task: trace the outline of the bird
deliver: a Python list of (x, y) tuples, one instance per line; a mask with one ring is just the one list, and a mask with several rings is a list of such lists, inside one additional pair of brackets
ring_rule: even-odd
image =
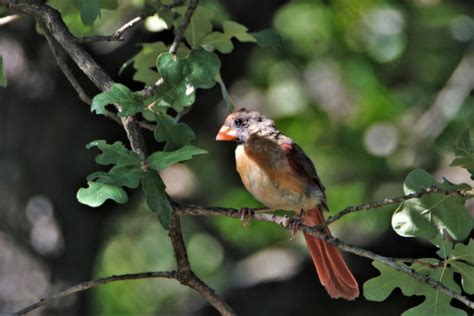
[[(242, 108), (229, 114), (226, 118), (216, 137), (216, 141), (233, 141), (237, 143), (235, 151), (236, 168), (245, 187), (257, 200), (272, 210), (282, 210), (293, 211), (300, 216), (300, 223), (309, 226), (313, 226), (324, 223), (323, 210), (328, 210), (324, 187), (312, 162), (299, 145), (279, 131), (273, 121), (257, 111), (252, 111)], [(312, 235), (304, 233), (304, 237), (320, 281), (331, 298), (342, 298), (348, 300), (353, 300), (359, 296), (359, 289), (358, 284), (338, 249), (333, 245), (319, 239)], [(323, 230), (330, 235), (329, 229), (326, 225)]]

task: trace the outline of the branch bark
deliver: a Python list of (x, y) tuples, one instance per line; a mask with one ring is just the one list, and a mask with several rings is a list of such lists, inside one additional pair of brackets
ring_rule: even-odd
[(130, 280), (135, 280), (153, 278), (176, 278), (176, 271), (168, 271), (164, 272), (147, 272), (131, 274), (118, 275), (114, 275), (109, 277), (105, 277), (100, 279), (89, 281), (84, 282), (68, 288), (56, 294), (46, 298), (44, 298), (35, 303), (13, 313), (13, 315), (24, 315), (34, 310), (50, 303), (56, 300), (69, 296), (73, 294), (93, 288), (98, 286), (103, 285), (114, 282)]
[(177, 265), (177, 271), (176, 278), (181, 283), (195, 290), (206, 300), (224, 316), (237, 315), (226, 302), (215, 293), (215, 291), (206, 284), (198, 277), (195, 274), (192, 270), (188, 258), (185, 244), (183, 238), (179, 217), (176, 212), (173, 212), (171, 217), (169, 234), (174, 252)]
[[(350, 253), (373, 260), (378, 261), (400, 272), (407, 274), (416, 280), (426, 284), (433, 288), (441, 291), (451, 297), (458, 300), (470, 308), (474, 310), (474, 302), (447, 287), (440, 282), (417, 272), (408, 266), (398, 263), (396, 258), (392, 258), (383, 256), (364, 249), (347, 244), (336, 238), (326, 234), (320, 230), (320, 227), (316, 226), (312, 227), (301, 224), (297, 229), (305, 233), (310, 234), (335, 246), (342, 251)], [(180, 215), (207, 216), (225, 216), (235, 218), (241, 218), (241, 214), (240, 210), (230, 208), (191, 206), (182, 206), (176, 208), (176, 212)], [(295, 229), (290, 225), (291, 221), (289, 217), (266, 213), (262, 213), (250, 212), (251, 218), (260, 221), (273, 223), (287, 229)]]
[(96, 42), (101, 41), (123, 41), (124, 39), (123, 35), (129, 30), (148, 17), (153, 14), (141, 14), (126, 23), (118, 29), (112, 34), (107, 36), (101, 35), (90, 36), (76, 39), (76, 42), (80, 44), (84, 44)]
[[(84, 73), (101, 91), (108, 91), (115, 84), (112, 79), (78, 43), (77, 39), (68, 30), (58, 11), (40, 2), (23, 0), (0, 0), (0, 4), (4, 4), (9, 9), (34, 17), (45, 30), (46, 36), (60, 67), (80, 96), (84, 92), (72, 74), (61, 54), (61, 46)], [(182, 283), (194, 289), (223, 315), (235, 315), (232, 310), (214, 291), (195, 275), (190, 266), (180, 226), (179, 219), (175, 213), (173, 218), (170, 235), (177, 263), (178, 270), (174, 276)], [(133, 117), (119, 118), (128, 137), (132, 150), (138, 154), (143, 161), (146, 159), (146, 150), (139, 124)], [(169, 52), (175, 53), (179, 42), (183, 39), (184, 33), (198, 4), (199, 0), (192, 0), (186, 12), (182, 22), (176, 32), (174, 40)], [(57, 298), (63, 297), (91, 287), (79, 285), (70, 292), (67, 291), (52, 298), (43, 300), (18, 312), (24, 313)], [(140, 19), (135, 19), (118, 31), (124, 32), (132, 26), (138, 23)], [(157, 83), (149, 92), (153, 94), (159, 84)], [(121, 112), (121, 106), (116, 104), (117, 111)], [(174, 4), (178, 5), (182, 1), (175, 1)], [(90, 103), (90, 99), (83, 99)]]

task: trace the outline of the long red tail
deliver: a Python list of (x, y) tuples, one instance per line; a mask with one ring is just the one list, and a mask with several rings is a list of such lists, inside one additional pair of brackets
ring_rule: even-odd
[[(321, 283), (332, 298), (343, 298), (349, 300), (353, 300), (359, 296), (359, 291), (358, 284), (348, 267), (339, 251), (336, 247), (325, 242), (311, 235), (304, 234), (307, 245)], [(309, 226), (313, 226), (323, 222), (323, 217), (321, 211), (316, 208), (303, 213), (302, 223)], [(330, 234), (329, 230), (326, 226), (325, 232)]]

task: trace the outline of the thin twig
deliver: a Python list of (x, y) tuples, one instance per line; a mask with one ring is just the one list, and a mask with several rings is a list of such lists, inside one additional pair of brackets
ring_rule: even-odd
[(3, 26), (20, 19), (22, 18), (22, 16), (18, 14), (15, 14), (11, 15), (3, 17), (0, 18), (0, 26)]
[[(429, 277), (414, 271), (411, 267), (398, 263), (396, 258), (385, 257), (364, 249), (347, 244), (321, 231), (317, 226), (311, 227), (302, 224), (298, 226), (298, 230), (310, 234), (335, 246), (341, 250), (347, 252), (363, 257), (380, 262), (400, 272), (407, 274), (416, 280), (428, 285), (463, 303), (470, 308), (474, 310), (474, 302), (469, 300), (468, 298), (452, 290), (441, 283)], [(207, 216), (226, 216), (234, 218), (241, 218), (241, 212), (236, 209), (215, 207), (185, 206), (175, 207), (176, 212), (180, 215)], [(287, 229), (295, 229), (290, 225), (291, 219), (288, 217), (265, 213), (250, 212), (250, 217), (256, 220), (273, 223), (281, 226)]]
[[(190, 22), (193, 14), (199, 3), (199, 0), (191, 0), (191, 2), (187, 9), (183, 18), (175, 33), (175, 37), (171, 46), (170, 45), (169, 53), (175, 54), (180, 43), (184, 37), (184, 33)], [(153, 85), (146, 87), (139, 93), (145, 98), (151, 97), (155, 92), (164, 82), (163, 78), (159, 78)]]
[(52, 36), (49, 31), (44, 25), (41, 21), (40, 24), (46, 39), (59, 67), (78, 94), (79, 98), (85, 103), (89, 105), (91, 104), (91, 99), (83, 89), (75, 77), (72, 71), (67, 64), (63, 51), (61, 47)]
[(154, 278), (165, 278), (172, 279), (176, 278), (176, 271), (167, 271), (165, 272), (148, 272), (129, 274), (119, 275), (115, 275), (81, 283), (68, 288), (47, 298), (43, 298), (37, 302), (13, 313), (13, 315), (23, 315), (28, 313), (38, 308), (48, 304), (54, 301), (71, 295), (79, 292), (83, 291), (102, 285), (114, 282), (130, 280), (134, 280)]
[(153, 14), (141, 14), (126, 23), (118, 29), (112, 34), (107, 36), (103, 35), (98, 35), (80, 38), (77, 38), (76, 41), (77, 43), (84, 44), (96, 42), (101, 41), (122, 41), (126, 38), (123, 37), (124, 33), (148, 17)]
[(170, 53), (175, 54), (177, 50), (179, 45), (184, 37), (184, 33), (187, 27), (191, 21), (192, 16), (199, 3), (199, 0), (191, 0), (191, 2), (186, 11), (181, 23), (177, 29), (176, 31), (174, 40), (169, 50)]
[(187, 254), (186, 247), (183, 238), (179, 217), (174, 211), (171, 217), (169, 234), (171, 241), (177, 265), (177, 270), (176, 279), (180, 281), (184, 285), (191, 287), (195, 290), (206, 300), (223, 315), (237, 315), (226, 302), (215, 293), (215, 291), (206, 284), (198, 277), (195, 274), (191, 269)]
[(431, 269), (435, 269), (444, 267), (444, 261), (438, 261), (438, 263), (437, 264), (433, 264), (419, 259), (409, 258), (391, 258), (396, 261), (414, 264), (415, 263), (421, 265), (423, 265)]
[[(50, 48), (55, 58), (58, 65), (72, 86), (77, 92), (79, 97), (82, 101), (88, 105), (91, 105), (92, 101), (91, 99), (84, 90), (75, 77), (71, 69), (67, 64), (66, 58), (63, 51), (61, 47), (52, 36), (42, 23), (41, 23), (44, 34), (48, 42)], [(114, 113), (110, 111), (105, 110), (104, 116), (112, 120), (121, 125), (122, 125), (121, 119)], [(138, 123), (141, 128), (146, 129), (152, 131), (155, 129), (155, 125), (142, 121)]]
[(339, 212), (336, 215), (329, 217), (323, 225), (328, 225), (348, 214), (364, 210), (374, 209), (383, 207), (389, 205), (398, 204), (405, 201), (416, 198), (419, 198), (425, 195), (430, 194), (436, 193), (446, 195), (450, 195), (467, 196), (468, 194), (466, 190), (455, 190), (457, 189), (450, 190), (444, 189), (434, 186), (425, 188), (418, 192), (413, 193), (399, 197), (395, 198), (387, 198), (383, 200), (365, 204), (354, 206), (350, 206)]

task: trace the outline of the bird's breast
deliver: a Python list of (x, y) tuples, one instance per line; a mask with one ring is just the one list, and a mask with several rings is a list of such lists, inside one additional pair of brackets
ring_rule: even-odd
[(235, 153), (237, 170), (245, 187), (258, 201), (271, 208), (285, 210), (293, 210), (310, 209), (318, 205), (320, 201), (318, 197), (304, 180), (290, 173), (288, 164), (286, 158), (278, 152), (268, 152), (264, 154), (257, 152), (252, 152), (242, 144), (236, 147)]

